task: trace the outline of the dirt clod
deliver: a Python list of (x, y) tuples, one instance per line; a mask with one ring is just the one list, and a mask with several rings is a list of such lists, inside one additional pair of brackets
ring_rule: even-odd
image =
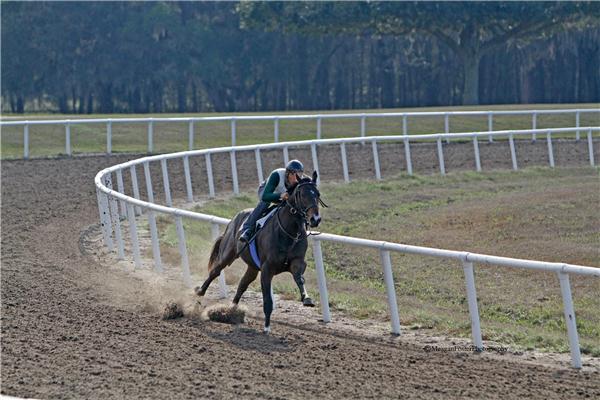
[(183, 310), (179, 304), (175, 302), (171, 302), (167, 303), (163, 311), (162, 315), (162, 319), (164, 320), (168, 320), (180, 318), (184, 316)]
[(206, 319), (216, 322), (231, 324), (236, 325), (243, 323), (245, 318), (246, 311), (245, 307), (224, 305), (217, 304), (206, 309), (204, 313)]

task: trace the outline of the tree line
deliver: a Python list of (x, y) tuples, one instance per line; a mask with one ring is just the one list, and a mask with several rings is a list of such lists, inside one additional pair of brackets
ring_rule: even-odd
[(2, 2), (1, 35), (2, 112), (56, 111), (62, 113), (234, 112), (245, 111), (359, 109), (470, 104), (568, 102), (598, 102), (600, 95), (600, 28), (597, 3), (515, 3), (267, 2)]

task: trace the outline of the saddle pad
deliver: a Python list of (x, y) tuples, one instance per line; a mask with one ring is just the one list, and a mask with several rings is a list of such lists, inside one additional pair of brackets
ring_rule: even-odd
[(256, 246), (256, 241), (252, 240), (249, 245), (249, 248), (252, 259), (254, 263), (255, 263), (259, 270), (261, 269), (261, 264), (260, 260)]
[(258, 230), (262, 228), (270, 218), (276, 211), (278, 207), (274, 207), (270, 212), (263, 217), (257, 220), (256, 225), (256, 229)]

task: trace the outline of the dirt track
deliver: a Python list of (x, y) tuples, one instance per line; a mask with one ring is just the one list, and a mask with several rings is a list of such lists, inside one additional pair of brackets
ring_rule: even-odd
[[(143, 304), (126, 304), (116, 298), (115, 293), (139, 284), (130, 274), (113, 269), (109, 271), (81, 248), (80, 241), (86, 229), (98, 222), (93, 176), (102, 168), (124, 161), (126, 157), (88, 157), (71, 159), (2, 162), (2, 264), (1, 268), (2, 322), (1, 393), (21, 397), (52, 398), (274, 398), (445, 398), (449, 397), (494, 398), (600, 398), (600, 373), (596, 370), (576, 371), (562, 367), (533, 364), (500, 357), (491, 358), (465, 353), (425, 352), (422, 347), (400, 338), (364, 336), (325, 329), (315, 319), (300, 323), (286, 323), (282, 315), (276, 313), (271, 337), (262, 335), (259, 320), (253, 319), (240, 328), (188, 318), (163, 322), (154, 310), (143, 308)], [(472, 169), (472, 159), (459, 156), (459, 146), (465, 146), (471, 155), (472, 143), (448, 147), (447, 169)], [(557, 163), (586, 165), (586, 147), (583, 143), (557, 157)], [(413, 156), (415, 171), (426, 172), (438, 165), (432, 151), (419, 156), (418, 149)], [(546, 165), (545, 144), (541, 143), (527, 156), (520, 150), (520, 162)], [(401, 169), (403, 160), (394, 147), (380, 151), (382, 159), (396, 159), (395, 163), (381, 163)], [(503, 152), (497, 164), (483, 160), (483, 168), (510, 166), (510, 158)], [(372, 174), (368, 157), (355, 156), (353, 160), (366, 163), (363, 172), (352, 176)], [(229, 179), (216, 179), (220, 188), (229, 187)], [(321, 167), (326, 171), (326, 165), (336, 160), (322, 160)], [(265, 170), (276, 162), (265, 161)], [(252, 164), (248, 164), (247, 172), (251, 177)]]

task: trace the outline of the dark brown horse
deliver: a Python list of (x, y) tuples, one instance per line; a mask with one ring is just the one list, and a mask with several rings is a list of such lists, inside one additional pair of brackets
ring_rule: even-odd
[(227, 226), (225, 232), (216, 240), (211, 253), (208, 266), (209, 275), (203, 285), (194, 289), (197, 295), (204, 296), (211, 282), (218, 277), (222, 270), (239, 257), (248, 265), (247, 269), (239, 284), (232, 304), (237, 305), (250, 283), (255, 280), (259, 272), (261, 272), (261, 285), (265, 318), (264, 332), (270, 333), (270, 318), (273, 308), (271, 293), (272, 277), (286, 271), (291, 273), (300, 291), (302, 303), (306, 306), (314, 306), (314, 302), (310, 299), (305, 288), (303, 275), (306, 268), (305, 256), (308, 245), (306, 227), (317, 227), (321, 220), (319, 213), (319, 205), (327, 206), (320, 200), (320, 194), (317, 188), (317, 173), (315, 170), (311, 178), (303, 178), (292, 189), (288, 200), (277, 207), (275, 213), (254, 238), (261, 265), (256, 265), (251, 256), (249, 246), (237, 249), (241, 226), (252, 210), (245, 210), (238, 213)]

